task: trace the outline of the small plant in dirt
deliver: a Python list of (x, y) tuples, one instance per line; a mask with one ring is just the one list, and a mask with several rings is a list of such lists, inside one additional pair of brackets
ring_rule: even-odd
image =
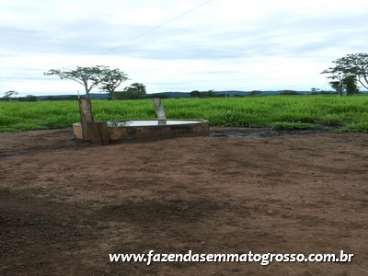
[(272, 124), (272, 128), (275, 130), (300, 130), (315, 129), (319, 127), (318, 125), (309, 123), (295, 122), (277, 122)]

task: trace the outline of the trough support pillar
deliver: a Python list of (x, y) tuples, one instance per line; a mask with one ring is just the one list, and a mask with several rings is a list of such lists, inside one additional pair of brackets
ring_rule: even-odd
[(84, 139), (96, 144), (106, 145), (110, 143), (110, 139), (107, 124), (104, 122), (93, 122), (91, 123), (87, 123), (87, 139)]
[(105, 145), (109, 143), (109, 134), (107, 124), (104, 122), (95, 122), (93, 117), (91, 101), (90, 99), (85, 99), (79, 98), (80, 120), (83, 140), (92, 142), (92, 143)]
[(80, 98), (79, 99), (80, 120), (83, 140), (88, 140), (89, 136), (88, 129), (88, 125), (94, 122), (94, 118), (93, 117), (91, 101), (90, 99)]
[(154, 98), (153, 101), (153, 103), (155, 111), (159, 124), (160, 125), (166, 125), (167, 120), (165, 111), (163, 105), (162, 106), (160, 98)]

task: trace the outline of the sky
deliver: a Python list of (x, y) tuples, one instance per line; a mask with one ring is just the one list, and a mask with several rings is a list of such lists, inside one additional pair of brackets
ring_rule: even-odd
[(0, 95), (7, 90), (15, 90), (24, 95), (76, 94), (78, 90), (82, 92), (83, 88), (75, 82), (42, 75), (49, 69), (72, 69), (77, 66), (105, 65), (123, 70), (130, 78), (121, 88), (133, 82), (141, 82), (145, 84), (149, 93), (169, 91), (216, 90), (273, 90), (284, 89), (309, 90), (313, 87), (327, 89), (329, 84), (325, 76), (320, 73), (331, 65), (331, 61), (350, 53), (367, 52), (367, 41), (368, 27), (366, 23), (368, 0), (300, 0), (259, 0), (255, 1), (233, 0), (188, 0), (184, 1), (164, 0), (106, 0), (102, 1), (82, 0), (0, 0)]

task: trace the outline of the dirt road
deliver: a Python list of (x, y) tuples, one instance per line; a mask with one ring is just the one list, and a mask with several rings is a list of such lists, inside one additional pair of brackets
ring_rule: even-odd
[[(101, 147), (85, 145), (73, 141), (69, 130), (28, 132), (16, 134), (0, 134), (0, 275), (222, 275), (294, 275), (307, 276), (311, 275), (357, 276), (368, 275), (368, 134), (334, 134), (328, 133), (278, 136), (252, 139), (215, 137), (174, 139), (170, 140), (112, 145)], [(238, 253), (251, 251), (302, 252), (337, 252), (341, 249), (356, 254), (352, 264), (273, 264), (265, 268), (255, 264), (158, 264), (148, 267), (142, 264), (110, 264), (108, 258), (108, 253), (142, 253), (151, 249), (160, 252), (184, 252), (189, 249), (201, 253)]]

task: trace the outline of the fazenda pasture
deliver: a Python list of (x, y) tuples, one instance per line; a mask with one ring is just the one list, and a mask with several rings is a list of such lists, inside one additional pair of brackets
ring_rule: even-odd
[[(201, 99), (197, 98), (185, 99), (167, 99), (163, 101), (168, 117), (178, 119), (186, 119), (201, 118), (209, 120), (211, 126), (234, 127), (271, 127), (277, 129), (307, 129), (325, 127), (335, 127), (342, 131), (361, 132), (368, 132), (368, 96), (361, 96), (341, 97), (333, 95), (328, 96), (324, 95), (314, 96), (267, 96), (236, 98), (209, 98)], [(79, 121), (78, 103), (74, 101), (44, 101), (32, 102), (2, 101), (0, 105), (0, 132), (12, 132), (39, 129), (50, 129), (70, 127), (73, 122)], [(93, 101), (93, 107), (96, 120), (109, 121), (119, 121), (131, 119), (148, 119), (155, 118), (151, 100), (99, 100)]]

